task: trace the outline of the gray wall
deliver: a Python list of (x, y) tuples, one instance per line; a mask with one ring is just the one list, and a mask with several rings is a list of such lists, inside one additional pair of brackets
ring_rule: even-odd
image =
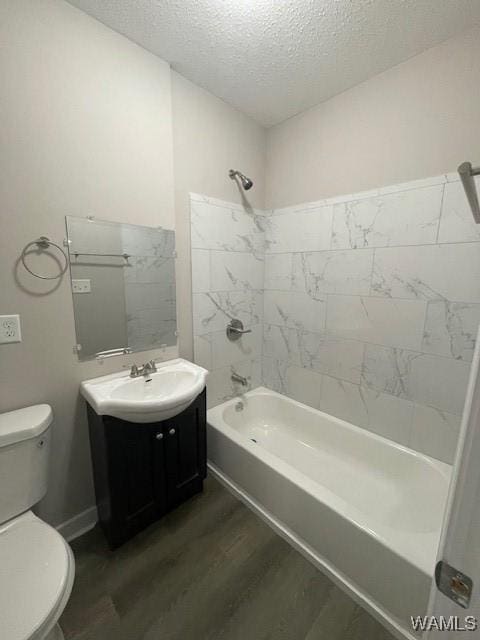
[(114, 266), (99, 258), (103, 264), (97, 266), (81, 264), (71, 266), (72, 279), (89, 279), (91, 283), (91, 293), (85, 294), (73, 294), (77, 343), (82, 346), (79, 353), (81, 359), (91, 358), (95, 353), (106, 350), (118, 348), (128, 345), (124, 279), (122, 267)]
[[(181, 354), (188, 358), (193, 358), (192, 327), (192, 301), (190, 251), (190, 210), (189, 193), (193, 191), (239, 204), (245, 201), (251, 207), (264, 208), (266, 130), (246, 116), (176, 73), (172, 73), (172, 98), (175, 182), (176, 237), (178, 254), (177, 271), (178, 317)], [(254, 180), (254, 186), (246, 195), (228, 176), (228, 168), (239, 169)]]
[(17, 263), (23, 245), (43, 234), (62, 244), (65, 234), (65, 215), (94, 216), (115, 221), (174, 228), (170, 71), (167, 64), (61, 0), (17, 0), (0, 3), (0, 75), (2, 79), (2, 125), (0, 129), (0, 205), (1, 229), (0, 312), (21, 314), (23, 343), (0, 346), (0, 410), (4, 411), (41, 402), (50, 402), (56, 414), (49, 494), (41, 506), (41, 515), (55, 525), (94, 505), (88, 436), (84, 403), (78, 398), (79, 381), (118, 370), (134, 358), (115, 359), (102, 365), (95, 362), (79, 363), (73, 352), (75, 335), (70, 284), (68, 274), (55, 286), (30, 277)]
[[(80, 345), (80, 358), (85, 359), (100, 351), (122, 347), (128, 344), (124, 278), (124, 259), (108, 257), (79, 255), (71, 259), (71, 279), (90, 279), (91, 293), (73, 293), (73, 299), (77, 345)], [(71, 256), (75, 251), (100, 254), (105, 253), (123, 254), (121, 231), (120, 226), (79, 218), (69, 217), (67, 224)]]
[[(241, 203), (242, 194), (226, 174), (230, 167), (239, 167), (256, 181), (250, 197), (256, 206), (263, 206), (266, 131), (262, 127), (217, 98), (170, 71), (166, 63), (61, 0), (22, 0), (0, 3), (1, 72), (3, 85), (2, 124), (0, 131), (0, 210), (2, 234), (2, 264), (8, 267), (0, 272), (0, 313), (21, 313), (23, 340), (22, 344), (0, 346), (0, 411), (9, 410), (39, 402), (51, 402), (56, 415), (55, 438), (49, 495), (41, 506), (41, 515), (55, 525), (95, 505), (85, 411), (77, 392), (81, 380), (115, 371), (135, 360), (146, 360), (152, 355), (176, 356), (177, 348), (114, 359), (101, 365), (94, 362), (79, 363), (72, 350), (76, 343), (70, 286), (67, 275), (56, 288), (34, 280), (18, 268), (17, 262), (22, 246), (43, 233), (60, 242), (65, 236), (64, 215), (90, 215), (114, 221), (176, 229), (177, 251), (177, 288), (181, 354), (192, 357), (189, 190), (203, 191)], [(173, 155), (175, 160), (175, 185), (173, 181)], [(39, 266), (52, 268), (41, 259)]]
[(51, 401), (56, 417), (51, 490), (42, 507), (42, 515), (55, 524), (94, 505), (84, 407), (77, 397), (80, 380), (119, 369), (130, 357), (103, 364), (78, 362), (72, 351), (75, 339), (70, 286), (66, 277), (57, 287), (34, 280), (18, 267), (19, 252), (27, 242), (44, 233), (59, 241), (64, 238), (64, 215), (92, 215), (110, 220), (171, 228), (177, 227), (177, 287), (181, 352), (188, 357), (192, 352), (189, 192), (205, 193), (240, 205), (243, 195), (226, 176), (229, 167), (239, 168), (254, 179), (256, 185), (248, 194), (250, 206), (264, 208), (265, 169), (268, 173), (268, 206), (279, 206), (435, 174), (470, 156), (473, 161), (479, 146), (477, 120), (478, 90), (478, 36), (468, 34), (438, 47), (269, 131), (269, 154), (265, 163), (267, 132), (250, 119), (168, 69), (168, 65), (61, 0), (20, 0), (0, 3), (1, 72), (3, 101), (0, 134), (0, 209), (2, 236), (2, 264), (7, 267), (0, 271), (0, 313), (21, 313), (23, 334), (22, 344), (0, 346), (0, 411), (40, 402)]
[(408, 181), (454, 171), (461, 162), (467, 159), (479, 163), (480, 131), (478, 120), (478, 106), (480, 102), (480, 32), (477, 28), (434, 47), (359, 85), (268, 130), (267, 144), (266, 207), (276, 208)]

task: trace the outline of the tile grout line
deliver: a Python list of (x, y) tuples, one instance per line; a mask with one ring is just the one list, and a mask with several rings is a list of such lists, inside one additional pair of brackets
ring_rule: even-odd
[[(331, 252), (332, 253), (359, 252), (371, 250), (389, 250), (413, 248), (420, 248), (452, 246), (463, 245), (476, 245), (480, 244), (480, 240), (461, 240), (453, 242), (439, 242), (435, 241), (427, 243), (427, 242), (418, 243), (402, 244), (380, 245), (357, 247), (327, 248), (315, 250), (301, 250), (269, 251), (265, 253), (266, 256), (303, 253), (310, 254)], [(239, 253), (250, 253), (243, 251), (235, 251)], [(192, 247), (196, 249), (202, 249), (198, 247)]]
[[(356, 298), (369, 298), (377, 300), (394, 301), (427, 302), (425, 303), (445, 302), (445, 297), (429, 298), (422, 298), (414, 297), (408, 298), (397, 296), (391, 296), (373, 295), (369, 293), (342, 293), (336, 292), (320, 291), (319, 294), (326, 296)], [(263, 291), (270, 293), (292, 293), (303, 294), (314, 300), (321, 302), (323, 301), (312, 298), (307, 292), (301, 290), (281, 289), (272, 289), (270, 288)], [(476, 305), (480, 306), (480, 300), (478, 301), (454, 300), (450, 299), (447, 301), (457, 304), (472, 305)], [(230, 291), (222, 291), (218, 293), (227, 293), (242, 290), (232, 290)]]
[(264, 359), (276, 362), (281, 362), (287, 365), (299, 368), (303, 368), (323, 378), (329, 378), (345, 384), (360, 388), (388, 397), (392, 397), (403, 403), (409, 404), (414, 408), (416, 406), (429, 408), (442, 413), (459, 418), (462, 415), (436, 407), (435, 405), (423, 403), (417, 400), (396, 395), (375, 387), (360, 383), (353, 382), (349, 380), (335, 376), (327, 372), (321, 372), (310, 368), (302, 367), (295, 363), (283, 358), (277, 358), (270, 356), (264, 356)]
[(363, 340), (356, 338), (349, 338), (339, 335), (326, 332), (324, 333), (306, 330), (300, 330), (296, 327), (292, 327), (284, 325), (280, 325), (274, 322), (264, 322), (264, 325), (277, 327), (278, 329), (286, 328), (293, 331), (301, 331), (305, 333), (314, 334), (320, 336), (325, 340), (343, 342), (351, 342), (378, 347), (385, 349), (393, 349), (419, 355), (436, 358), (446, 361), (452, 361), (465, 364), (471, 366), (471, 361), (468, 360), (455, 358), (451, 356), (446, 356), (441, 354), (395, 346)]
[(440, 244), (439, 241), (440, 231), (444, 213), (444, 204), (446, 192), (446, 184), (444, 184), (443, 187), (442, 191), (442, 195), (440, 205), (440, 209), (437, 229), (436, 238), (436, 245)]

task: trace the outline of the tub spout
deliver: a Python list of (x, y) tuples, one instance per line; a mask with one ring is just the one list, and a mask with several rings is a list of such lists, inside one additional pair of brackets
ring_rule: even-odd
[(235, 382), (237, 382), (243, 385), (244, 386), (248, 386), (248, 382), (246, 378), (242, 376), (235, 372), (233, 372), (231, 376), (231, 380)]

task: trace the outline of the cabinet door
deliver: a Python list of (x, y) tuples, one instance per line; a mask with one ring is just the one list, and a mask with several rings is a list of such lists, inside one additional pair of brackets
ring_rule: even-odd
[(203, 480), (206, 475), (206, 426), (205, 391), (183, 413), (165, 423), (167, 486), (167, 502), (169, 509), (180, 503), (194, 494), (202, 490)]
[(158, 423), (153, 430), (153, 442), (152, 446), (154, 463), (153, 474), (153, 486), (156, 505), (158, 515), (163, 515), (167, 510), (167, 480), (166, 457), (165, 451), (166, 449), (166, 430), (162, 424)]
[(133, 424), (116, 419), (110, 426), (110, 451), (112, 482), (112, 504), (114, 518), (126, 536), (133, 534), (157, 519), (159, 514), (164, 513), (166, 508), (166, 490), (164, 458), (164, 439), (157, 439), (157, 434), (163, 430), (159, 424)]

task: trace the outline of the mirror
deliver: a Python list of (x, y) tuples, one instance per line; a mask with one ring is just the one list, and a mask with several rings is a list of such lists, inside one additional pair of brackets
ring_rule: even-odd
[(71, 279), (78, 355), (81, 360), (91, 359), (108, 350), (128, 348), (134, 351), (139, 351), (176, 344), (175, 234), (173, 230), (117, 223), (90, 218), (66, 217)]

